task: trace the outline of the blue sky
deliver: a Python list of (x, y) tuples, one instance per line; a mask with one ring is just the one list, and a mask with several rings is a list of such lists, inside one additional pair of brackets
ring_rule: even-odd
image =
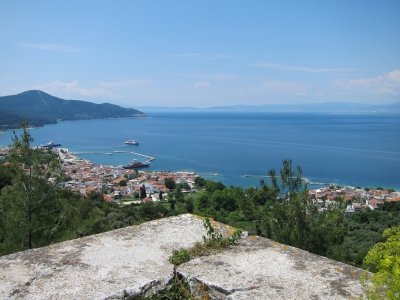
[(15, 1), (0, 2), (0, 96), (15, 94), (32, 89), (39, 89), (64, 99), (86, 100), (97, 103), (109, 102), (127, 107), (144, 106), (183, 106), (204, 107), (241, 104), (281, 104), (334, 102), (391, 103), (400, 101), (400, 1), (265, 1), (105, 1)]

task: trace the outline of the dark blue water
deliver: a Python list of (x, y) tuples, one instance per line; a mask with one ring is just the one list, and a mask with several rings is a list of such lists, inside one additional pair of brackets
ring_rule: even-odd
[[(150, 118), (77, 121), (64, 122), (31, 130), (35, 146), (50, 141), (59, 142), (71, 151), (96, 151), (109, 152), (115, 150), (133, 151), (152, 156), (157, 159), (150, 164), (152, 170), (191, 171), (204, 174), (217, 173), (221, 176), (213, 178), (219, 180), (228, 185), (240, 185), (244, 187), (258, 185), (260, 179), (245, 178), (244, 174), (266, 175), (271, 168), (280, 169), (283, 159), (290, 158), (295, 166), (300, 165), (303, 170), (303, 176), (313, 181), (330, 182), (341, 185), (347, 185), (391, 188), (400, 189), (400, 118), (393, 116), (360, 116), (305, 114), (231, 113), (153, 113)], [(130, 154), (98, 155), (80, 155), (94, 162), (117, 165), (126, 164), (133, 158), (144, 159)], [(9, 145), (11, 141), (11, 132), (0, 134), (0, 145)], [(125, 139), (135, 139), (141, 142), (139, 146), (124, 146)]]

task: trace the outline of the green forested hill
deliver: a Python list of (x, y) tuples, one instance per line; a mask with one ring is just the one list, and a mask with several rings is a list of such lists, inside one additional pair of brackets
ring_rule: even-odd
[(14, 129), (20, 127), (23, 120), (25, 119), (31, 125), (29, 126), (38, 127), (45, 125), (43, 124), (55, 123), (56, 121), (57, 120), (51, 121), (47, 118), (40, 118), (24, 117), (13, 114), (6, 113), (2, 112), (0, 107), (0, 130)]
[(138, 116), (146, 116), (143, 112), (130, 108), (123, 108), (119, 106), (107, 103), (101, 104), (97, 104), (85, 101), (73, 100), (66, 100), (55, 97), (38, 90), (31, 90), (15, 95), (6, 96), (0, 97), (0, 129), (18, 128), (21, 123), (22, 118), (27, 119), (32, 126), (41, 126), (45, 124), (55, 123), (59, 120), (96, 119), (101, 118), (122, 118)]

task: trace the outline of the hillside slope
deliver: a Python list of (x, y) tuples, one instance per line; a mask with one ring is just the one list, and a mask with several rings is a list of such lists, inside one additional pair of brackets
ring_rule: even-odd
[(19, 94), (0, 97), (0, 112), (4, 114), (4, 118), (0, 118), (0, 129), (18, 128), (23, 118), (27, 119), (29, 123), (35, 126), (42, 126), (45, 124), (55, 123), (59, 120), (94, 119), (105, 118), (116, 118), (139, 117), (148, 116), (140, 111), (130, 108), (125, 108), (115, 105), (107, 103), (101, 104), (97, 104), (85, 101), (73, 100), (66, 100), (58, 98), (38, 90), (31, 90)]

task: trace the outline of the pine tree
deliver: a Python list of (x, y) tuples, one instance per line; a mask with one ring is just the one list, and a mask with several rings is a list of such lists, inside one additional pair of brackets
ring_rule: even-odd
[[(54, 190), (57, 183), (59, 163), (56, 159), (49, 164), (49, 170), (44, 171), (41, 161), (42, 154), (41, 149), (31, 147), (33, 139), (28, 130), (28, 122), (22, 122), (22, 134), (18, 137), (15, 132), (9, 150), (9, 160), (11, 164), (12, 178), (12, 184), (5, 187), (0, 196), (0, 216), (2, 220), (3, 231), (3, 235), (0, 239), (1, 243), (0, 248), (1, 253), (8, 253), (37, 247), (47, 245), (56, 233), (65, 216), (65, 213), (60, 202), (57, 198), (57, 194)], [(46, 176), (48, 172), (56, 179), (51, 183), (47, 180)]]
[(291, 160), (283, 160), (283, 166), (277, 178), (275, 169), (268, 171), (271, 178), (271, 186), (269, 186), (262, 180), (260, 189), (247, 194), (242, 191), (238, 191), (238, 199), (239, 205), (247, 219), (255, 222), (257, 231), (266, 237), (282, 243), (303, 249), (319, 255), (329, 256), (333, 258), (338, 259), (340, 255), (339, 247), (343, 242), (346, 231), (344, 224), (344, 207), (343, 202), (339, 201), (327, 207), (323, 212), (319, 210), (316, 202), (309, 198), (307, 187), (302, 178), (302, 171), (300, 167), (297, 167), (297, 172), (292, 170), (292, 164)]

